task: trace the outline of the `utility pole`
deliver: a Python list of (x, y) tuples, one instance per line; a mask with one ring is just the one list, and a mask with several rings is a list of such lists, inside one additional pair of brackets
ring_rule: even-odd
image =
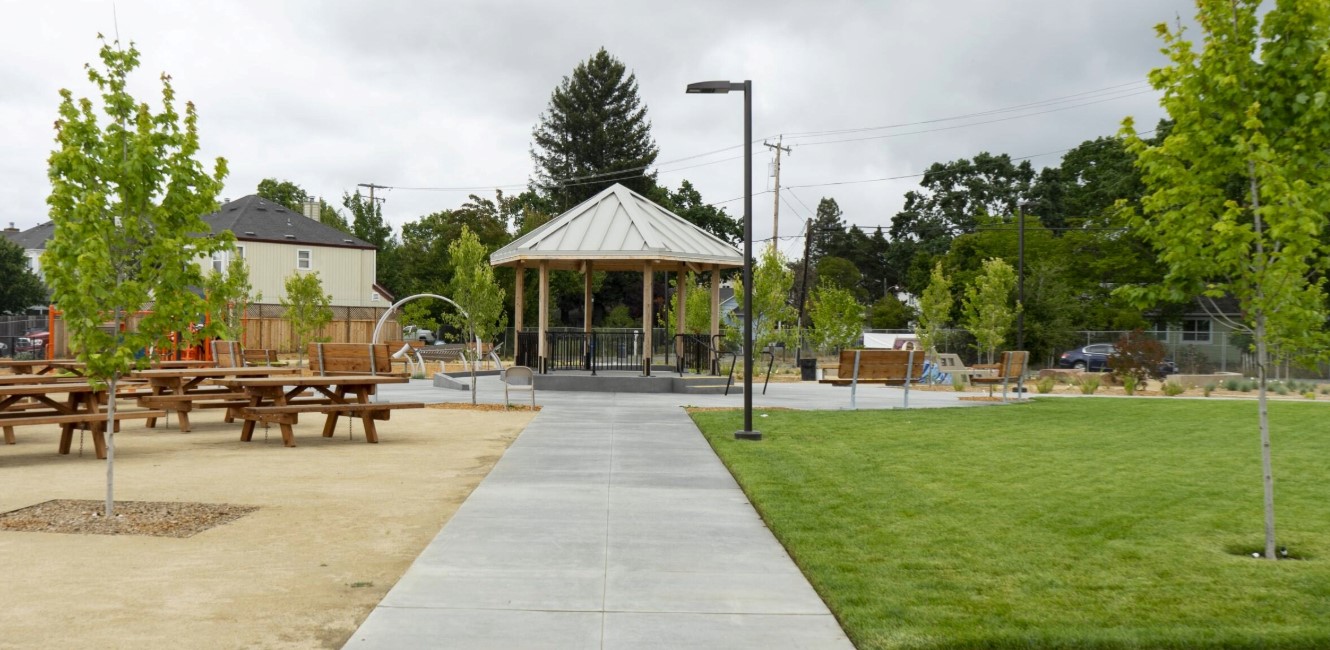
[(374, 194), (375, 189), (389, 189), (389, 187), (375, 184), (371, 182), (372, 183), (359, 183), (357, 187), (365, 187), (369, 188), (369, 200), (372, 212), (374, 210), (375, 202), (376, 200), (381, 202), (386, 199), (375, 199)]
[(774, 251), (777, 247), (778, 239), (779, 210), (780, 200), (779, 194), (780, 190), (780, 173), (781, 153), (791, 153), (791, 148), (782, 146), (783, 138), (783, 133), (778, 139), (777, 144), (768, 143), (764, 141), (764, 146), (774, 149), (776, 154), (774, 171), (775, 173), (775, 186), (773, 210), (773, 233), (771, 242), (771, 246)]

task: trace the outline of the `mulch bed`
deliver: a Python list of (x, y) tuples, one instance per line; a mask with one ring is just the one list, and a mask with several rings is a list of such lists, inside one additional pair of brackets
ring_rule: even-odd
[(78, 534), (133, 535), (185, 538), (209, 529), (235, 520), (257, 510), (257, 506), (179, 502), (117, 501), (114, 505), (114, 516), (110, 518), (104, 516), (105, 501), (60, 499), (48, 501), (31, 506), (0, 514), (0, 530)]

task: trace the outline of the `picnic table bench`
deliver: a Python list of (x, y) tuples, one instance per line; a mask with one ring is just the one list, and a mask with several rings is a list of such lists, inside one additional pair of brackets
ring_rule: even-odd
[[(301, 413), (321, 413), (326, 415), (322, 433), (323, 437), (331, 437), (340, 416), (359, 416), (364, 425), (366, 442), (378, 443), (376, 420), (389, 420), (392, 410), (423, 408), (423, 403), (416, 402), (370, 403), (369, 398), (379, 384), (405, 383), (409, 380), (403, 375), (353, 375), (283, 376), (221, 380), (224, 385), (244, 391), (250, 400), (247, 405), (233, 410), (236, 416), (244, 420), (240, 439), (246, 442), (251, 441), (255, 424), (259, 422), (279, 424), (284, 446), (295, 447), (292, 425), (297, 424)], [(327, 402), (298, 401), (299, 397), (311, 389), (324, 396)]]
[(405, 370), (393, 371), (392, 350), (387, 343), (370, 344), (348, 343), (312, 343), (307, 346), (311, 372), (317, 375), (342, 375), (353, 374), (406, 376)]
[[(38, 384), (12, 384), (0, 386), (0, 423), (6, 444), (16, 444), (14, 428), (20, 426), (56, 424), (62, 426), (58, 450), (60, 454), (69, 454), (74, 430), (91, 430), (97, 458), (104, 459), (106, 454), (104, 433), (108, 415), (103, 406), (107, 400), (106, 389), (84, 382), (61, 382)], [(165, 416), (165, 411), (151, 409), (117, 409), (113, 419), (117, 428), (122, 420), (143, 419)], [(60, 395), (66, 396), (62, 402), (52, 397)]]
[[(224, 408), (231, 409), (248, 405), (248, 396), (243, 392), (231, 390), (221, 386), (202, 384), (206, 380), (222, 379), (234, 377), (265, 377), (278, 374), (298, 373), (300, 369), (271, 367), (215, 367), (209, 368), (153, 369), (131, 372), (131, 378), (146, 380), (151, 388), (150, 394), (136, 396), (139, 406), (173, 411), (177, 414), (181, 432), (190, 432), (189, 413), (196, 408)], [(147, 428), (154, 428), (157, 420), (153, 417), (147, 419)], [(235, 415), (229, 409), (225, 421), (231, 422)]]
[(989, 386), (990, 398), (995, 385), (1001, 384), (1003, 391), (1003, 401), (1007, 402), (1007, 392), (1010, 384), (1015, 381), (1020, 391), (1026, 368), (1029, 353), (1025, 351), (1006, 351), (1001, 354), (998, 364), (976, 364), (973, 368), (988, 370), (992, 373), (984, 376), (975, 376), (971, 378), (972, 383)]

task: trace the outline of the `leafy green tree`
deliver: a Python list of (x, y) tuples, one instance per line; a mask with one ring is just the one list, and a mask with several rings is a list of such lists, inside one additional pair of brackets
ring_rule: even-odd
[(1122, 132), (1136, 158), (1148, 192), (1132, 224), (1156, 248), (1167, 271), (1161, 284), (1122, 289), (1136, 300), (1235, 297), (1244, 316), (1239, 326), (1253, 336), (1259, 376), (1258, 413), (1264, 482), (1265, 558), (1276, 559), (1272, 462), (1267, 407), (1267, 366), (1272, 348), (1313, 358), (1324, 356), (1327, 342), (1324, 280), (1330, 261), (1326, 242), (1330, 209), (1330, 88), (1330, 4), (1279, 0), (1271, 7), (1255, 0), (1198, 0), (1198, 20), (1206, 40), (1198, 53), (1179, 28), (1157, 27), (1171, 65), (1150, 72), (1151, 85), (1165, 92), (1161, 103), (1175, 123), (1161, 143), (1152, 145), (1137, 138), (1132, 120), (1124, 120)]
[[(779, 342), (788, 346), (797, 340), (798, 332), (797, 327), (789, 327), (795, 324), (798, 315), (796, 309), (789, 303), (790, 291), (793, 284), (793, 274), (785, 264), (781, 253), (767, 246), (753, 271), (752, 313), (754, 353)], [(734, 284), (736, 296), (744, 295), (742, 280), (737, 280)], [(743, 336), (738, 327), (734, 329), (732, 336)]]
[(324, 224), (348, 234), (353, 234), (351, 227), (344, 216), (338, 210), (324, 202), (320, 201), (320, 210), (319, 221)]
[[(686, 333), (695, 334), (708, 334), (710, 330), (710, 288), (697, 282), (693, 273), (688, 273), (685, 282), (689, 288), (686, 294), (686, 308), (684, 328)], [(664, 327), (668, 333), (676, 332), (676, 317), (678, 309), (678, 298), (679, 294), (677, 290), (671, 294), (667, 308), (660, 316), (660, 326)]]
[[(445, 312), (445, 318), (468, 333), (468, 342), (478, 339), (491, 342), (507, 326), (507, 318), (504, 311), (505, 291), (497, 283), (488, 258), (490, 252), (481, 242), (478, 236), (464, 225), (458, 238), (450, 244), (448, 250), (452, 267), (451, 298), (466, 312), (465, 316), (455, 312)], [(476, 360), (472, 364), (472, 403), (476, 403)]]
[(424, 298), (411, 301), (401, 307), (401, 321), (404, 326), (414, 326), (422, 330), (435, 331), (439, 329), (441, 323), (437, 316), (437, 312), (431, 309), (430, 303), (441, 302), (432, 299)]
[[(136, 354), (166, 341), (171, 332), (189, 334), (189, 325), (203, 309), (202, 299), (185, 288), (204, 284), (199, 259), (222, 249), (229, 240), (197, 235), (210, 231), (200, 216), (216, 209), (216, 197), (226, 173), (226, 162), (218, 157), (211, 175), (194, 159), (199, 150), (196, 107), (187, 102), (183, 117), (177, 110), (169, 75), (162, 75), (162, 107), (160, 113), (137, 101), (126, 91), (130, 74), (139, 65), (139, 52), (132, 42), (126, 50), (103, 39), (99, 54), (103, 67), (86, 66), (88, 77), (101, 94), (106, 125), (99, 123), (97, 108), (90, 99), (75, 100), (71, 91), (62, 88), (56, 128), (56, 147), (49, 159), (50, 194), (47, 199), (55, 230), (41, 261), (56, 303), (64, 313), (70, 344), (91, 380), (107, 383), (113, 396), (119, 379), (139, 363)], [(113, 516), (115, 399), (108, 401), (106, 516)], [(129, 316), (152, 303), (133, 331), (120, 331)]]
[(868, 310), (868, 323), (871, 328), (878, 329), (907, 329), (913, 321), (917, 320), (918, 315), (916, 310), (901, 300), (894, 294), (889, 294), (872, 303)]
[(809, 241), (810, 261), (815, 267), (823, 256), (832, 255), (844, 248), (844, 240), (846, 236), (846, 227), (843, 217), (843, 213), (834, 198), (824, 197), (819, 201), (808, 235)]
[(373, 245), (382, 251), (392, 239), (392, 226), (383, 220), (381, 200), (371, 201), (357, 190), (354, 194), (344, 193), (343, 204), (352, 216), (351, 226), (353, 235)]
[(40, 278), (30, 270), (25, 252), (20, 246), (0, 236), (0, 277), (5, 278), (5, 282), (0, 284), (0, 313), (20, 313), (32, 306), (44, 303), (46, 299), (46, 291)]
[(274, 178), (265, 178), (258, 183), (256, 192), (258, 196), (283, 206), (297, 213), (301, 213), (303, 203), (314, 198), (302, 188), (294, 183), (286, 180), (279, 181)]
[(211, 322), (204, 334), (211, 336), (217, 336), (227, 340), (240, 340), (242, 336), (242, 321), (249, 304), (261, 299), (261, 293), (255, 293), (250, 282), (247, 264), (243, 258), (233, 255), (224, 273), (213, 269), (208, 272), (203, 284), (207, 309)]
[(1005, 261), (995, 258), (983, 262), (983, 271), (966, 290), (963, 305), (963, 319), (965, 326), (975, 338), (980, 352), (985, 355), (988, 362), (992, 363), (997, 349), (1005, 340), (1019, 305), (1013, 308), (1011, 304), (1012, 294), (1016, 284), (1015, 272)]
[(828, 254), (817, 261), (816, 270), (819, 286), (825, 284), (850, 291), (856, 299), (861, 301), (867, 298), (866, 292), (863, 288), (863, 277), (858, 267), (848, 259)]
[(930, 354), (935, 352), (942, 333), (949, 323), (953, 302), (951, 290), (951, 282), (945, 274), (941, 262), (937, 262), (934, 266), (928, 285), (920, 297), (918, 319), (915, 329), (915, 334), (922, 348)]
[(536, 167), (534, 185), (554, 201), (560, 213), (617, 182), (648, 196), (654, 184), (654, 174), (645, 174), (658, 155), (646, 109), (640, 102), (636, 78), (622, 63), (602, 48), (585, 62), (578, 64), (570, 77), (565, 77), (552, 93), (549, 104), (532, 133), (531, 155)]
[(814, 345), (824, 351), (843, 348), (853, 344), (863, 334), (864, 309), (852, 291), (829, 282), (824, 281), (815, 288), (810, 297), (810, 316), (814, 328), (810, 338)]
[(313, 336), (332, 321), (333, 313), (331, 308), (332, 296), (324, 293), (323, 286), (317, 272), (296, 272), (286, 278), (284, 285), (285, 295), (278, 300), (284, 309), (283, 318), (289, 323), (295, 342), (299, 365), (303, 365), (303, 355), (305, 343), (312, 340)]

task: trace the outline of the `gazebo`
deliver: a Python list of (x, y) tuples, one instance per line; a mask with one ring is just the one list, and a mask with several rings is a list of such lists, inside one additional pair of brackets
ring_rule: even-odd
[(584, 332), (589, 338), (592, 331), (592, 279), (594, 271), (638, 271), (644, 274), (643, 291), (643, 375), (650, 375), (652, 329), (649, 317), (654, 299), (652, 275), (656, 271), (677, 272), (679, 297), (676, 334), (684, 334), (687, 273), (711, 271), (711, 341), (719, 332), (719, 290), (721, 270), (743, 266), (742, 254), (731, 245), (621, 184), (615, 184), (491, 254), (491, 265), (516, 268), (514, 327), (519, 339), (523, 328), (524, 275), (527, 268), (539, 269), (538, 358), (541, 372), (546, 371), (548, 355), (549, 270), (573, 270), (584, 274)]

